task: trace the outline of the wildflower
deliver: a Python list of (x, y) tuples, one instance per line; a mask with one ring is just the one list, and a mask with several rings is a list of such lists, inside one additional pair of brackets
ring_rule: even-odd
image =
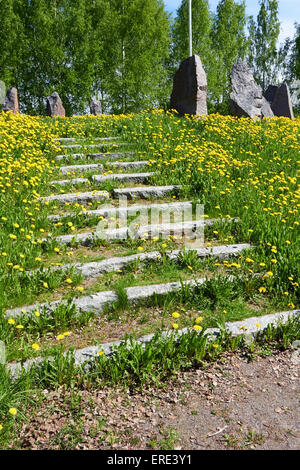
[(73, 281), (71, 280), (73, 279), (67, 278), (66, 281), (68, 284), (72, 284)]
[(172, 313), (172, 317), (175, 318), (175, 319), (180, 317), (180, 314), (179, 313), (175, 311), (175, 312)]
[(262, 287), (258, 287), (260, 288), (258, 289), (260, 293), (262, 293), (266, 292), (266, 288), (264, 286), (260, 286)]
[(8, 324), (13, 325), (15, 324), (15, 320), (13, 318), (9, 318), (8, 320)]
[(32, 349), (35, 349), (33, 350), (38, 351), (40, 348), (39, 344), (35, 343), (32, 344)]
[(8, 411), (12, 416), (16, 416), (17, 412), (17, 409), (15, 408), (10, 408)]
[(193, 326), (194, 330), (198, 331), (202, 331), (203, 329), (204, 328), (200, 325), (196, 324)]
[(173, 323), (172, 326), (174, 329), (178, 329), (178, 324), (177, 323)]
[(200, 323), (203, 319), (204, 318), (200, 316), (196, 318), (195, 321), (196, 324)]

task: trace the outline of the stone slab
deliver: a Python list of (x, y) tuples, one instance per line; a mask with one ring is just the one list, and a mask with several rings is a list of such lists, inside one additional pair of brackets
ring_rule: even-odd
[(64, 174), (73, 173), (79, 173), (89, 171), (98, 171), (96, 170), (102, 171), (104, 166), (100, 163), (93, 163), (95, 164), (78, 165), (74, 165), (64, 166), (60, 167), (60, 173)]
[(173, 82), (173, 88), (170, 101), (170, 109), (174, 109), (181, 115), (187, 114), (198, 115), (207, 115), (207, 104), (206, 100), (207, 90), (207, 84), (206, 75), (199, 56), (198, 55), (194, 55), (182, 61), (177, 72), (175, 74)]
[[(184, 202), (164, 203), (142, 204), (134, 204), (129, 206), (123, 207), (101, 207), (101, 209), (89, 210), (83, 211), (80, 213), (86, 215), (91, 216), (96, 216), (105, 218), (112, 217), (116, 218), (138, 214), (139, 212), (143, 212), (151, 210), (161, 213), (169, 211), (170, 215), (179, 212), (186, 210), (192, 210), (192, 201), (186, 201)], [(54, 222), (57, 222), (63, 218), (68, 217), (72, 217), (76, 215), (75, 213), (65, 213), (61, 215), (49, 215), (48, 219)]]
[(51, 202), (56, 201), (61, 204), (77, 202), (79, 204), (89, 202), (96, 200), (105, 200), (109, 199), (110, 195), (107, 191), (93, 191), (89, 192), (84, 192), (68, 193), (49, 196), (37, 198), (44, 203), (47, 201)]
[[(269, 324), (275, 327), (280, 323), (285, 324), (291, 319), (296, 318), (300, 318), (300, 310), (290, 310), (292, 311), (279, 312), (275, 314), (249, 318), (241, 322), (229, 322), (225, 323), (225, 327), (228, 333), (232, 332), (234, 336), (240, 336), (245, 335), (245, 330), (247, 335), (247, 329), (251, 331), (248, 335), (251, 339), (262, 333)], [(99, 351), (103, 351), (108, 358), (113, 354), (114, 347), (115, 348), (125, 341), (120, 340), (103, 344), (82, 348), (74, 351), (75, 364), (88, 364), (99, 357)], [(43, 362), (44, 358), (39, 357), (27, 360), (22, 363), (9, 363), (6, 367), (11, 373), (12, 380), (16, 378), (24, 371), (27, 371)], [(213, 341), (220, 335), (220, 328), (208, 328), (200, 333), (207, 335), (209, 342)], [(156, 334), (149, 334), (141, 337), (134, 341), (139, 344), (145, 344), (153, 339)], [(187, 328), (176, 331), (177, 339), (180, 340), (180, 336), (192, 330)], [(167, 329), (166, 331), (162, 332), (162, 336), (166, 338), (175, 332)], [(298, 353), (295, 363), (299, 364), (299, 355)], [(239, 326), (242, 322), (243, 329)], [(256, 326), (258, 322), (260, 326)], [(130, 347), (130, 342), (127, 346)], [(255, 327), (253, 326), (255, 322)]]
[(129, 199), (133, 199), (134, 197), (142, 199), (146, 199), (150, 197), (158, 198), (166, 195), (171, 192), (176, 191), (182, 187), (179, 185), (174, 185), (170, 186), (150, 186), (146, 187), (128, 188), (113, 189), (113, 196), (116, 198), (120, 198), (125, 196)]
[(125, 173), (116, 174), (98, 175), (94, 175), (92, 176), (92, 180), (97, 182), (100, 183), (112, 180), (121, 181), (131, 182), (142, 183), (146, 182), (149, 178), (155, 174), (156, 173), (150, 172), (141, 173), (143, 172), (139, 173), (133, 173), (129, 174), (129, 173), (125, 174)]

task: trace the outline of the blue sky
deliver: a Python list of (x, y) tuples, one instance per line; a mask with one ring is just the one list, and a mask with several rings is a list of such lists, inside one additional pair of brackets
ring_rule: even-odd
[[(300, 23), (300, 0), (279, 0), (279, 17), (281, 24), (281, 30), (279, 38), (279, 42), (283, 42), (286, 37), (293, 37), (295, 31), (294, 24), (295, 22)], [(246, 0), (246, 13), (249, 15), (253, 15), (255, 18), (259, 9), (259, 0)], [(165, 5), (167, 10), (175, 14), (176, 10), (179, 6), (181, 4), (181, 0), (164, 0)], [(210, 0), (209, 2), (211, 10), (215, 12), (216, 5), (218, 4), (218, 0)]]

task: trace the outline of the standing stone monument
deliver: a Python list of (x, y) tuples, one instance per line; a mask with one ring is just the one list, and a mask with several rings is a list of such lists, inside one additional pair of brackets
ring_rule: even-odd
[(274, 114), (271, 107), (269, 103), (265, 98), (263, 95), (262, 100), (262, 109), (261, 107), (262, 113), (262, 117), (274, 117)]
[(57, 92), (54, 92), (52, 95), (47, 98), (46, 109), (47, 115), (52, 117), (59, 116), (64, 117), (65, 115), (65, 110), (62, 104), (62, 102)]
[(271, 107), (274, 100), (276, 92), (278, 88), (278, 86), (274, 85), (269, 85), (264, 94), (266, 100), (269, 102), (269, 103)]
[(270, 103), (274, 115), (279, 117), (281, 116), (288, 117), (294, 119), (293, 109), (289, 90), (288, 85), (284, 82), (281, 86), (277, 87), (271, 84), (266, 91), (266, 98)]
[(252, 73), (247, 64), (243, 61), (238, 61), (233, 67), (231, 78), (232, 91), (230, 95), (230, 103), (231, 113), (236, 116), (240, 117), (244, 116), (252, 118), (256, 117), (260, 118), (273, 116), (273, 113), (265, 99), (263, 97), (261, 88), (255, 81)]
[(90, 103), (90, 114), (93, 115), (101, 115), (102, 113), (102, 108), (100, 100), (92, 99)]
[(206, 75), (199, 56), (197, 55), (192, 55), (192, 56), (182, 61), (179, 68), (174, 77), (173, 84), (173, 89), (170, 102), (170, 109), (175, 109), (181, 115), (187, 114), (200, 115), (207, 114), (207, 104), (206, 100), (207, 94), (207, 84)]
[(2, 109), (2, 110), (6, 112), (11, 111), (16, 114), (19, 113), (18, 93), (16, 88), (11, 88), (7, 91), (6, 95)]

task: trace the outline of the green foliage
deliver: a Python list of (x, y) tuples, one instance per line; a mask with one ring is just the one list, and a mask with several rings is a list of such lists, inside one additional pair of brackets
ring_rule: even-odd
[(253, 68), (255, 78), (265, 92), (268, 85), (276, 83), (278, 74), (279, 64), (279, 55), (277, 49), (277, 42), (280, 31), (280, 23), (278, 19), (278, 0), (260, 0), (260, 9), (258, 14), (256, 24), (252, 16), (249, 20), (250, 47), (249, 50), (249, 65)]
[(214, 104), (214, 111), (228, 114), (228, 109), (225, 105), (228, 101), (230, 90), (230, 77), (234, 63), (239, 59), (243, 59), (245, 56), (247, 45), (245, 33), (246, 18), (245, 11), (245, 1), (239, 3), (232, 0), (222, 0), (218, 3), (216, 14), (213, 20), (211, 36), (214, 50), (214, 59), (216, 63), (215, 71), (210, 84), (210, 88), (212, 91), (212, 101)]
[[(199, 55), (204, 65), (205, 70), (207, 71), (210, 65), (211, 59), (211, 41), (210, 37), (211, 23), (211, 15), (209, 8), (208, 0), (193, 0), (192, 5), (192, 18), (193, 40), (193, 53)], [(183, 0), (177, 11), (177, 15), (172, 26), (172, 39), (173, 43), (172, 48), (172, 57), (177, 67), (181, 61), (188, 57), (189, 51), (189, 29), (188, 6), (188, 0)]]
[(33, 114), (45, 114), (45, 98), (55, 91), (61, 96), (67, 115), (86, 112), (92, 95), (102, 98), (104, 102), (104, 109), (119, 112), (126, 112), (152, 106), (161, 102), (166, 94), (166, 70), (164, 65), (169, 53), (169, 21), (162, 0), (97, 0), (93, 1), (77, 0), (70, 2), (66, 0), (10, 0), (2, 4), (1, 14), (4, 18), (4, 23), (0, 33), (0, 79), (18, 87), (22, 112)]

